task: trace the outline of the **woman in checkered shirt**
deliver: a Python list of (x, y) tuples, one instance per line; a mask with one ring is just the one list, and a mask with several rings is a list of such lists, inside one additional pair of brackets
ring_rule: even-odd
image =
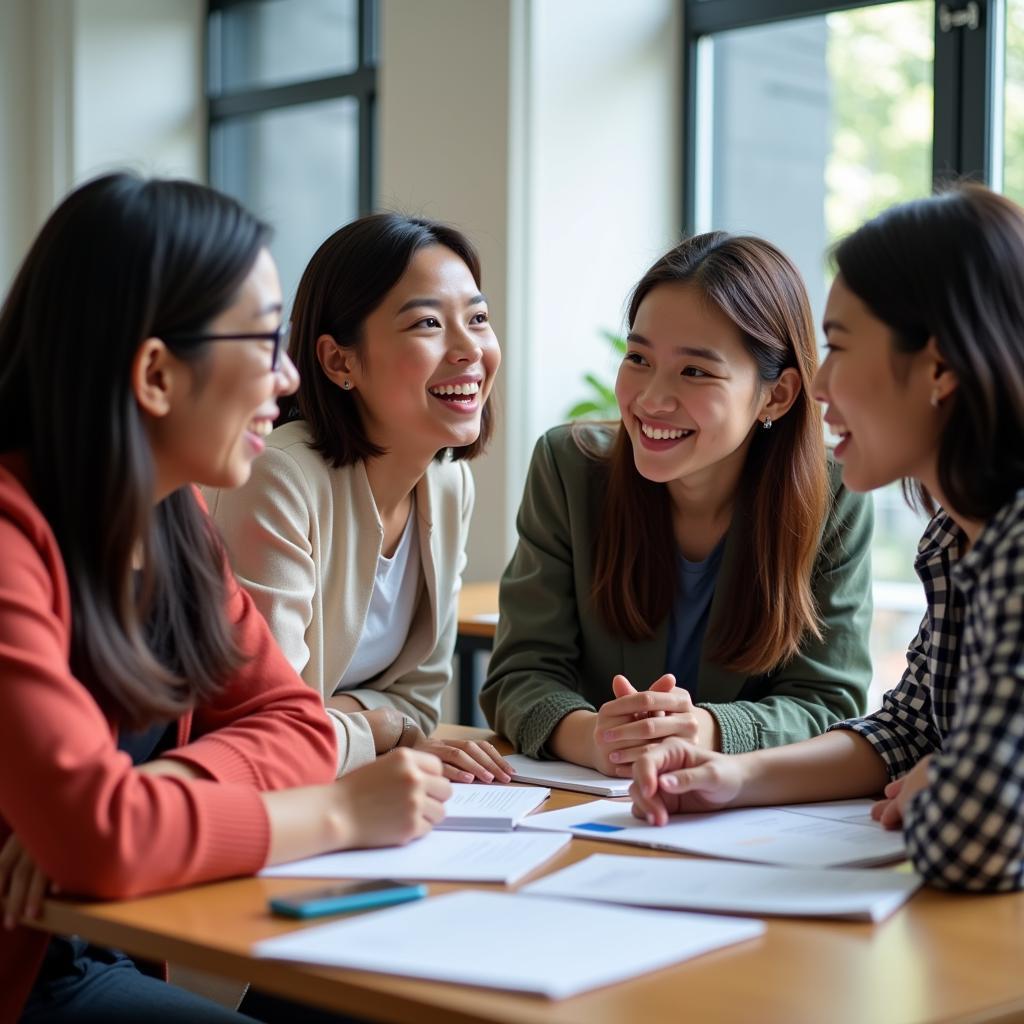
[(637, 762), (633, 792), (635, 815), (663, 825), (669, 813), (742, 805), (787, 803), (861, 797), (884, 792), (872, 812), (887, 828), (904, 828), (909, 856), (925, 880), (947, 888), (994, 891), (1024, 889), (1024, 211), (1011, 201), (978, 185), (961, 185), (945, 194), (893, 207), (849, 236), (834, 252), (838, 273), (828, 298), (824, 326), (829, 353), (813, 385), (826, 410), (825, 419), (839, 439), (836, 451), (847, 487), (864, 492), (903, 478), (911, 495), (933, 514), (914, 561), (928, 598), (928, 609), (908, 653), (907, 670), (875, 714), (837, 724), (825, 735), (787, 746), (728, 757), (673, 740)]

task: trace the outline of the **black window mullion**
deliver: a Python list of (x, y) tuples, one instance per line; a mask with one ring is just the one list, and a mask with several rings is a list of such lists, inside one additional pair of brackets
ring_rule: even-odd
[(994, 95), (993, 69), (997, 39), (997, 20), (994, 4), (1002, 0), (973, 0), (969, 3), (937, 3), (935, 22), (935, 108), (933, 166), (935, 184), (940, 185), (960, 176), (990, 182), (993, 175), (992, 158)]
[(962, 108), (960, 100), (962, 73), (963, 43), (961, 30), (944, 31), (940, 25), (943, 3), (936, 3), (934, 21), (934, 95), (933, 118), (933, 183), (937, 186), (960, 175), (962, 166), (961, 147), (962, 132), (961, 128)]

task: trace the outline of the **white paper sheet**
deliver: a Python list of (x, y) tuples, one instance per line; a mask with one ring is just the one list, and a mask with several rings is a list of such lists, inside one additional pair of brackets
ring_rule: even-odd
[(452, 783), (452, 795), (445, 805), (446, 817), (436, 828), (446, 830), (511, 831), (527, 815), (543, 803), (550, 794), (550, 789), (546, 788), (458, 783)]
[[(605, 906), (574, 901), (484, 892), (460, 892), (433, 898), (264, 941), (252, 948), (255, 955), (538, 994), (553, 998), (562, 998), (674, 964), (712, 950), (762, 935), (764, 923), (738, 918), (725, 918)], [(471, 949), (460, 956), (456, 937), (480, 936), (481, 930), (490, 931), (494, 941), (471, 941)]]
[(630, 806), (599, 799), (583, 805), (531, 816), (520, 823), (519, 830), (564, 830), (583, 837), (714, 857), (800, 867), (861, 867), (897, 861), (905, 855), (902, 832), (885, 830), (869, 817), (870, 800), (719, 811), (707, 814), (684, 814), (673, 816), (665, 827), (651, 826), (632, 816)]
[(392, 878), (400, 880), (486, 882), (513, 884), (558, 853), (572, 838), (566, 833), (480, 832), (435, 831), (403, 847), (338, 852), (266, 868), (260, 874), (264, 877), (294, 877), (370, 879)]
[(586, 793), (599, 796), (620, 797), (627, 796), (632, 780), (611, 778), (593, 769), (562, 761), (544, 761), (517, 754), (505, 755), (505, 760), (513, 767), (515, 781)]
[(524, 886), (520, 893), (670, 909), (765, 915), (837, 918), (878, 922), (888, 917), (918, 889), (923, 881), (913, 873), (888, 870), (796, 868), (696, 859), (638, 857), (602, 854), (593, 856)]

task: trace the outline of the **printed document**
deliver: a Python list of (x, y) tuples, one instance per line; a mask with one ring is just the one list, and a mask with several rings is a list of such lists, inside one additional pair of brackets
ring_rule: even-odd
[(922, 879), (911, 873), (881, 869), (844, 869), (790, 868), (699, 859), (659, 858), (599, 854), (527, 884), (520, 892), (532, 895), (589, 900), (646, 907), (759, 915), (819, 917), (879, 922), (890, 916), (922, 885)]
[(520, 824), (519, 830), (566, 830), (577, 836), (713, 857), (801, 867), (869, 866), (903, 859), (904, 849), (902, 831), (888, 831), (870, 818), (871, 800), (860, 800), (719, 811), (711, 813), (673, 815), (666, 826), (652, 826), (632, 815), (630, 806), (606, 800), (598, 800), (578, 806), (531, 816)]
[[(439, 896), (263, 941), (253, 947), (254, 955), (536, 994), (558, 999), (640, 975), (739, 942), (758, 938), (765, 928), (759, 921), (617, 907), (574, 901), (486, 892), (462, 892)], [(479, 936), (482, 928), (493, 928), (493, 941), (474, 941), (468, 956), (440, 937)]]

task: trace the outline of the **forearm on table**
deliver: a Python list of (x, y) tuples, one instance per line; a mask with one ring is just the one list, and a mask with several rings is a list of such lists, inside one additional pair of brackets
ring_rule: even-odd
[(735, 755), (743, 763), (744, 783), (736, 804), (761, 805), (812, 802), (866, 797), (880, 792), (889, 779), (885, 764), (868, 740), (850, 730), (836, 730), (798, 743)]
[(270, 823), (270, 846), (266, 864), (276, 864), (316, 855), (326, 850), (341, 849), (349, 845), (352, 829), (345, 810), (338, 802), (339, 790), (335, 787), (319, 786), (270, 792), (260, 794)]
[(553, 731), (546, 745), (553, 755), (562, 760), (589, 767), (594, 767), (594, 746), (593, 735), (597, 716), (595, 712), (580, 709), (571, 712), (563, 717)]

